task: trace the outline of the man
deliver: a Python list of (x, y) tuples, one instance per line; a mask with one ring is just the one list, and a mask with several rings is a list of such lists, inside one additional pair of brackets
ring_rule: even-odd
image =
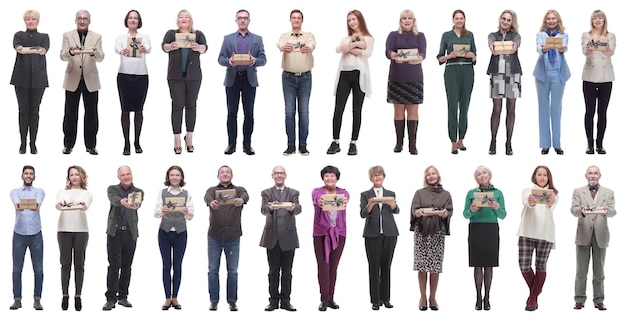
[(296, 9), (291, 11), (290, 15), (290, 19), (292, 30), (281, 35), (277, 45), (279, 49), (283, 54), (281, 65), (283, 69), (282, 82), (285, 105), (285, 124), (288, 142), (287, 143), (287, 148), (282, 155), (286, 156), (295, 154), (296, 150), (295, 120), (296, 108), (296, 101), (299, 121), (298, 130), (299, 152), (303, 155), (309, 155), (307, 148), (307, 142), (309, 122), (309, 101), (312, 83), (312, 77), (311, 70), (314, 65), (314, 60), (312, 54), (316, 43), (313, 34), (308, 32), (302, 32), (301, 28), (303, 20), (303, 15), (301, 11)]
[[(299, 200), (299, 191), (286, 187), (284, 183), (287, 176), (284, 166), (277, 166), (273, 168), (272, 175), (275, 185), (262, 191), (261, 213), (266, 216), (266, 223), (259, 245), (266, 248), (269, 267), (268, 279), (269, 283), (269, 304), (264, 311), (272, 311), (280, 308), (289, 311), (296, 311), (296, 308), (291, 305), (290, 300), (293, 261), (295, 250), (299, 245), (295, 216), (301, 213), (302, 209)], [(279, 292), (279, 280), (281, 287)]]
[(242, 234), (241, 223), (241, 215), (243, 207), (249, 200), (249, 196), (245, 188), (233, 185), (231, 181), (233, 176), (232, 169), (226, 165), (219, 167), (217, 176), (219, 184), (208, 189), (205, 195), (204, 199), (210, 210), (208, 237), (208, 254), (209, 268), (208, 277), (210, 300), (210, 311), (216, 311), (220, 296), (219, 273), (222, 250), (226, 256), (227, 272), (227, 300), (230, 311), (237, 311), (237, 291), (240, 238)]
[[(227, 119), (228, 145), (224, 153), (228, 155), (232, 154), (236, 151), (237, 131), (237, 118), (240, 96), (242, 101), (244, 112), (243, 135), (243, 150), (248, 155), (254, 155), (255, 152), (251, 145), (251, 137), (254, 125), (254, 103), (256, 91), (258, 84), (256, 66), (265, 66), (266, 60), (262, 37), (247, 31), (250, 20), (249, 11), (241, 9), (236, 14), (237, 32), (225, 36), (223, 42), (218, 59), (219, 64), (227, 67), (224, 85), (226, 89), (228, 115)], [(242, 54), (247, 55), (245, 60), (236, 60), (235, 54)]]
[(104, 60), (104, 54), (102, 48), (101, 35), (89, 30), (90, 14), (87, 10), (79, 10), (76, 14), (77, 29), (64, 33), (62, 47), (60, 53), (61, 60), (68, 62), (63, 87), (66, 91), (65, 113), (63, 121), (64, 143), (63, 154), (71, 154), (76, 141), (80, 99), (82, 95), (85, 110), (84, 121), (84, 141), (88, 154), (97, 155), (96, 144), (96, 137), (98, 130), (98, 91), (100, 87), (99, 77), (96, 63)]
[(23, 181), (23, 186), (13, 189), (10, 194), (16, 213), (12, 245), (13, 269), (12, 277), (13, 283), (13, 287), (14, 303), (10, 306), (10, 310), (16, 310), (22, 307), (21, 301), (22, 297), (22, 273), (26, 251), (29, 248), (34, 274), (34, 302), (33, 306), (35, 310), (43, 310), (41, 303), (43, 276), (43, 240), (41, 227), (40, 208), (45, 196), (44, 190), (32, 186), (35, 179), (35, 168), (29, 165), (23, 167), (21, 178)]
[(596, 166), (591, 166), (587, 168), (585, 176), (589, 185), (574, 190), (572, 200), (571, 213), (578, 218), (578, 224), (575, 241), (576, 245), (576, 254), (575, 301), (574, 309), (583, 309), (586, 298), (586, 286), (590, 255), (593, 260), (593, 302), (596, 309), (603, 310), (607, 309), (604, 303), (604, 265), (606, 250), (609, 244), (609, 231), (606, 217), (612, 217), (616, 215), (614, 195), (613, 191), (598, 184), (601, 177), (600, 169)]
[(107, 290), (105, 294), (107, 302), (103, 306), (103, 311), (109, 311), (115, 308), (116, 303), (125, 307), (133, 307), (127, 298), (131, 274), (131, 266), (133, 261), (138, 233), (138, 210), (144, 197), (144, 191), (134, 186), (131, 169), (127, 166), (121, 166), (118, 170), (119, 184), (109, 186), (107, 190), (110, 206), (107, 227), (107, 250), (109, 265), (107, 275)]

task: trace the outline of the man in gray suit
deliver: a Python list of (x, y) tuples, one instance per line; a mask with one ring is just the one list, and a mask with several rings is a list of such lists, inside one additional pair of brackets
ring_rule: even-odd
[(572, 200), (571, 213), (578, 218), (578, 226), (576, 234), (576, 258), (577, 262), (575, 284), (575, 304), (574, 309), (583, 309), (586, 298), (586, 286), (590, 255), (593, 260), (593, 300), (595, 308), (602, 310), (606, 310), (604, 303), (604, 262), (610, 236), (606, 217), (612, 217), (616, 215), (614, 195), (613, 191), (598, 184), (601, 177), (600, 169), (596, 166), (591, 166), (587, 168), (585, 176), (589, 185), (574, 190)]
[[(284, 183), (287, 176), (284, 166), (277, 166), (273, 168), (272, 175), (275, 185), (261, 192), (262, 202), (261, 211), (266, 217), (266, 222), (259, 246), (266, 247), (269, 267), (268, 279), (269, 283), (269, 304), (264, 310), (271, 311), (279, 308), (291, 311), (297, 311), (290, 303), (292, 268), (295, 251), (299, 246), (295, 216), (301, 213), (302, 208), (299, 202), (299, 191), (286, 187)], [(279, 292), (279, 280), (281, 287)]]

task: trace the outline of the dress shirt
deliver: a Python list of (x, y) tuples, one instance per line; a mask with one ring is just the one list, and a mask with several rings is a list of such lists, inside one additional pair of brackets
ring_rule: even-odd
[[(250, 40), (249, 35), (247, 32), (244, 34), (240, 33), (237, 33), (237, 54), (248, 54), (250, 51)], [(244, 71), (248, 70), (246, 65), (241, 65), (243, 66), (237, 66), (237, 70), (240, 71)]]
[[(282, 47), (287, 44), (294, 46), (294, 51), (290, 53), (286, 52), (283, 52), (281, 66), (284, 71), (294, 73), (302, 73), (310, 71), (314, 65), (314, 59), (312, 53), (316, 44), (315, 39), (312, 33), (306, 32), (295, 33), (291, 32), (281, 34), (277, 47), (282, 51)], [(311, 52), (307, 53), (302, 53), (299, 48), (303, 46), (307, 46), (311, 48)]]
[[(163, 214), (161, 211), (163, 207), (163, 196), (162, 198), (163, 188), (158, 192), (154, 215), (157, 219), (163, 216)], [(194, 205), (193, 200), (190, 193), (187, 193), (187, 197), (185, 205), (188, 211), (188, 214), (184, 216), (187, 220), (191, 220), (193, 217), (194, 209)], [(183, 192), (183, 188), (181, 187), (177, 189), (173, 189), (171, 186), (167, 186), (167, 191), (173, 195), (178, 195)]]
[[(141, 57), (128, 57), (120, 54), (120, 63), (118, 73), (134, 75), (147, 75), (148, 73), (146, 62), (146, 54), (151, 52), (151, 45), (150, 38), (146, 35), (139, 33), (134, 37), (137, 39), (141, 39), (141, 43), (146, 50), (146, 53), (141, 53)], [(118, 36), (115, 43), (115, 51), (118, 55), (122, 50), (127, 48), (127, 44), (128, 38), (133, 38), (126, 32), (125, 34)]]
[[(22, 235), (35, 235), (41, 231), (41, 225), (40, 210), (35, 211), (26, 209), (24, 210), (16, 210), (16, 217), (14, 229), (15, 233)], [(45, 196), (44, 190), (31, 186), (28, 187), (22, 186), (11, 191), (10, 196), (13, 203), (15, 205), (19, 204), (21, 199), (36, 199), (37, 204), (41, 207)]]

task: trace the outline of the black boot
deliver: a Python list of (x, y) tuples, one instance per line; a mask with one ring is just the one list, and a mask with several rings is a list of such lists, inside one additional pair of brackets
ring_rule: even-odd
[(417, 155), (418, 153), (416, 146), (416, 137), (418, 125), (419, 120), (407, 120), (408, 139), (409, 141), (409, 151), (411, 155)]
[(603, 139), (601, 138), (597, 138), (596, 141), (596, 152), (599, 154), (606, 154), (606, 150), (603, 147)]
[(403, 144), (405, 125), (405, 120), (403, 119), (401, 120), (394, 120), (396, 136), (396, 144), (394, 148), (394, 152), (397, 153), (401, 152), (403, 148)]
[(588, 139), (588, 145), (586, 150), (586, 154), (594, 154), (594, 140), (592, 139)]

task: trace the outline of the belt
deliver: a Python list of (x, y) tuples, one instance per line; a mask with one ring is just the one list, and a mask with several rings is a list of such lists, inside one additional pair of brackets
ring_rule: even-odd
[(120, 230), (124, 231), (129, 230), (129, 227), (127, 226), (117, 226), (117, 229)]
[(247, 75), (247, 71), (237, 71), (237, 75), (239, 76), (243, 76)]
[(311, 71), (301, 72), (294, 72), (284, 71), (284, 73), (291, 74), (291, 75), (295, 75), (297, 77), (303, 76), (311, 73)]
[(474, 63), (471, 62), (453, 62), (445, 64), (448, 66), (457, 65), (470, 65)]

